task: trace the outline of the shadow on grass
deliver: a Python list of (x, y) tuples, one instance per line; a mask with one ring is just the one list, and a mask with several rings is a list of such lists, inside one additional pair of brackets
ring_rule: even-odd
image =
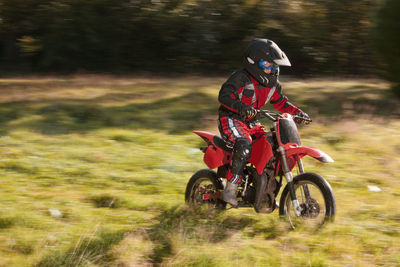
[[(246, 228), (250, 231), (242, 234), (252, 237), (261, 233), (268, 239), (272, 239), (279, 236), (279, 232), (274, 225), (265, 226), (264, 222), (260, 226), (255, 218), (234, 216), (211, 208), (203, 207), (196, 209), (183, 205), (166, 209), (153, 219), (157, 222), (145, 230), (144, 236), (141, 229), (137, 234), (142, 235), (151, 242), (152, 250), (149, 251), (150, 255), (142, 255), (154, 266), (159, 266), (163, 264), (164, 260), (176, 254), (176, 247), (174, 247), (174, 243), (179, 240), (184, 244), (187, 242), (194, 242), (199, 244), (206, 243), (216, 243), (224, 241), (236, 233)], [(39, 267), (66, 266), (111, 266), (115, 261), (115, 257), (110, 251), (113, 247), (122, 241), (128, 232), (120, 231), (109, 231), (103, 230), (96, 234), (83, 236), (74, 244), (68, 249), (63, 251), (57, 250), (49, 253), (42, 258), (35, 266)], [(196, 259), (203, 264), (212, 262), (211, 258), (203, 257)], [(211, 264), (201, 265), (202, 266), (208, 266)]]
[[(96, 100), (81, 101), (83, 100), (67, 100), (60, 102), (47, 104), (37, 109), (37, 104), (30, 102), (24, 103), (0, 104), (0, 127), (3, 135), (7, 133), (7, 129), (24, 128), (50, 135), (57, 134), (67, 134), (73, 132), (85, 132), (105, 127), (122, 127), (130, 129), (138, 129), (142, 128), (166, 131), (170, 133), (179, 133), (191, 130), (195, 128), (200, 128), (206, 124), (204, 120), (206, 117), (212, 115), (216, 117), (218, 106), (217, 100), (203, 93), (191, 93), (179, 97), (157, 100), (150, 103), (141, 103), (115, 107), (109, 107), (96, 104)], [(28, 116), (33, 116), (26, 120), (18, 121), (9, 126), (8, 123)]]
[[(129, 129), (151, 129), (163, 131), (174, 134), (201, 128), (212, 123), (216, 125), (218, 102), (216, 98), (200, 92), (193, 92), (181, 96), (163, 99), (157, 99), (152, 102), (128, 104), (121, 106), (108, 106), (100, 104), (106, 99), (112, 99), (113, 103), (135, 100), (140, 96), (133, 94), (110, 94), (87, 100), (67, 99), (55, 102), (49, 101), (33, 101), (6, 103), (0, 104), (0, 134), (5, 135), (10, 129), (23, 128), (50, 135), (65, 134), (73, 132), (86, 132), (107, 127), (121, 127)], [(319, 115), (330, 117), (356, 117), (362, 114), (381, 117), (400, 117), (400, 101), (385, 91), (374, 87), (357, 85), (335, 90), (326, 91), (315, 89), (315, 95), (310, 95), (300, 100), (288, 92), (292, 102), (306, 111), (312, 116)], [(269, 106), (265, 108), (273, 109)]]
[(84, 237), (79, 240), (75, 247), (72, 247), (65, 252), (57, 251), (50, 253), (46, 256), (38, 263), (34, 266), (39, 267), (68, 266), (87, 266), (97, 264), (103, 264), (107, 267), (106, 263), (113, 259), (108, 259), (109, 255), (107, 253), (113, 245), (117, 244), (124, 238), (124, 233), (120, 231), (114, 232), (110, 232), (102, 231), (98, 235), (90, 237)]
[(11, 121), (15, 120), (19, 118), (23, 115), (23, 105), (12, 103), (2, 103), (4, 104), (0, 104), (0, 134), (3, 135), (7, 133), (7, 128), (8, 130), (7, 124)]
[(365, 115), (381, 117), (400, 117), (400, 99), (396, 98), (390, 91), (386, 91), (369, 85), (354, 85), (346, 88), (334, 89), (328, 91), (324, 91), (316, 87), (314, 95), (309, 95), (301, 102), (296, 101), (296, 95), (292, 95), (288, 91), (291, 100), (299, 107), (300, 107), (304, 110), (310, 111), (311, 115), (322, 115), (330, 117), (339, 117), (346, 116), (355, 117), (362, 114)]
[(183, 242), (192, 240), (195, 242), (209, 242), (214, 243), (222, 241), (226, 239), (235, 233), (256, 222), (253, 218), (236, 217), (227, 215), (220, 211), (213, 209), (204, 207), (195, 210), (186, 206), (177, 206), (164, 211), (156, 219), (159, 223), (152, 226), (147, 232), (149, 237), (153, 244), (153, 249), (152, 254), (148, 256), (154, 265), (158, 265), (163, 262), (163, 258), (169, 257), (174, 254), (172, 242), (175, 237), (183, 238)]
[(0, 215), (0, 230), (3, 229), (9, 228), (13, 226), (17, 223), (19, 219), (18, 217), (14, 217), (4, 216), (1, 214)]

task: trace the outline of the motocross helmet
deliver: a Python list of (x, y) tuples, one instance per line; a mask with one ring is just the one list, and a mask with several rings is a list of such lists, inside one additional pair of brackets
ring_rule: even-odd
[[(277, 44), (270, 40), (266, 39), (257, 39), (252, 40), (251, 42), (245, 51), (244, 55), (245, 67), (248, 72), (256, 79), (261, 83), (265, 85), (269, 84), (272, 80), (276, 80), (279, 73), (279, 66), (292, 66), (288, 58), (284, 52), (279, 48)], [(272, 68), (271, 75), (264, 72), (265, 67), (261, 64), (265, 61), (275, 64)]]

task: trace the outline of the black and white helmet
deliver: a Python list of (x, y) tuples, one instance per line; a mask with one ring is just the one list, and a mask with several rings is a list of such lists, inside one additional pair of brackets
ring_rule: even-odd
[(254, 39), (249, 45), (245, 51), (244, 55), (245, 67), (248, 72), (261, 83), (265, 85), (269, 83), (269, 81), (271, 74), (266, 74), (264, 71), (265, 67), (262, 66), (262, 62), (267, 61), (276, 65), (271, 69), (276, 70), (272, 74), (276, 76), (279, 75), (279, 66), (292, 66), (288, 58), (284, 52), (280, 49), (276, 43), (270, 40), (266, 39)]

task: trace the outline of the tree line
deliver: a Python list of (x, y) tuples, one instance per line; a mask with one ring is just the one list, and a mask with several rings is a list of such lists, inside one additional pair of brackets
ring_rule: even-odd
[[(394, 34), (387, 27), (399, 26), (399, 8), (396, 0), (235, 0), (0, 0), (0, 67), (3, 72), (74, 72), (78, 71), (127, 72), (142, 71), (160, 73), (180, 72), (187, 73), (198, 72), (212, 74), (224, 73), (241, 66), (243, 50), (254, 37), (272, 38), (286, 53), (294, 64), (285, 73), (299, 75), (321, 74), (374, 75), (389, 65), (384, 55), (389, 50), (398, 55), (398, 48), (387, 43), (388, 35)], [(379, 46), (379, 38), (384, 39), (386, 46)]]

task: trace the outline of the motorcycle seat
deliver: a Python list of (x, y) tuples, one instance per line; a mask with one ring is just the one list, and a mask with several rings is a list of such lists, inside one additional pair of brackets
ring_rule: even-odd
[(225, 151), (232, 153), (233, 152), (233, 148), (227, 146), (226, 142), (225, 142), (221, 136), (217, 135), (216, 134), (213, 138), (213, 140), (214, 144)]

